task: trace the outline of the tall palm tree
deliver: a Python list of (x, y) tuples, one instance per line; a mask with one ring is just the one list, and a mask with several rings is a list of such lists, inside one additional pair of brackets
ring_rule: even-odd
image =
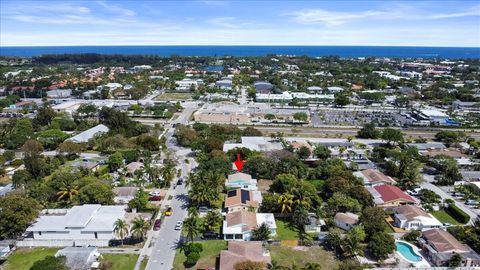
[(186, 232), (187, 236), (190, 240), (190, 242), (193, 242), (194, 237), (197, 236), (200, 232), (197, 222), (196, 218), (191, 217), (187, 217), (189, 218), (186, 218), (183, 224), (184, 231)]
[(133, 224), (131, 229), (132, 235), (134, 238), (139, 239), (143, 239), (146, 237), (147, 233), (150, 228), (150, 224), (142, 218), (140, 217), (138, 217), (133, 220)]
[(192, 206), (187, 209), (188, 213), (188, 216), (191, 217), (197, 217), (199, 216), (199, 212), (197, 207), (196, 206)]
[(121, 239), (121, 243), (123, 246), (123, 241), (126, 236), (128, 235), (129, 231), (129, 227), (127, 223), (123, 220), (118, 218), (114, 224), (114, 231)]
[(291, 213), (292, 211), (293, 199), (294, 199), (292, 194), (285, 193), (285, 194), (280, 195), (278, 201), (279, 204), (281, 209), (281, 213)]
[(166, 164), (168, 165), (163, 166), (161, 170), (161, 174), (164, 181), (164, 186), (169, 186), (171, 182), (174, 178), (176, 173), (175, 166), (171, 164)]

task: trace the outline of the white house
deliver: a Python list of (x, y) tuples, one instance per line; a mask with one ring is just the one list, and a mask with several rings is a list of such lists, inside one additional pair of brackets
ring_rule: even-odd
[(85, 270), (94, 268), (99, 263), (98, 261), (101, 255), (96, 247), (87, 246), (83, 247), (66, 247), (56, 252), (55, 257), (59, 257), (61, 256), (65, 257), (66, 261), (66, 265), (72, 270)]
[(347, 212), (347, 213), (338, 212), (334, 217), (334, 221), (336, 226), (344, 230), (348, 231), (353, 228), (353, 227), (359, 223), (359, 216), (355, 214)]
[(225, 240), (239, 240), (248, 241), (252, 239), (252, 231), (254, 230), (263, 224), (266, 224), (269, 228), (272, 236), (276, 236), (276, 229), (277, 229), (274, 216), (270, 213), (257, 213), (246, 211), (238, 211), (236, 212), (228, 213), (225, 220), (223, 222), (223, 234)]
[(66, 140), (68, 140), (77, 143), (83, 143), (87, 142), (91, 139), (98, 135), (109, 132), (109, 128), (102, 124), (100, 124), (96, 126), (82, 132)]
[(422, 109), (424, 110), (420, 110), (419, 115), (422, 118), (431, 122), (431, 123), (443, 125), (447, 124), (447, 120), (449, 119), (449, 116), (445, 113), (439, 110), (433, 109)]
[(225, 186), (228, 188), (240, 188), (250, 190), (257, 190), (257, 180), (253, 179), (251, 175), (245, 173), (237, 172), (237, 173), (229, 175), (225, 182)]
[(111, 91), (118, 89), (123, 87), (122, 84), (118, 83), (109, 83), (103, 86), (106, 87)]
[(17, 246), (46, 246), (50, 247), (59, 246), (108, 246), (109, 240), (115, 239), (114, 226), (115, 221), (124, 217), (125, 213), (124, 206), (103, 206), (99, 204), (86, 204), (79, 206), (75, 206), (69, 209), (47, 209), (43, 211), (34, 224), (32, 224), (26, 231), (31, 234), (22, 241), (17, 242)]
[(190, 90), (190, 89), (192, 86), (196, 88), (197, 87), (201, 84), (203, 84), (203, 80), (199, 79), (190, 79), (186, 78), (175, 82), (177, 86), (176, 90)]
[(400, 228), (407, 230), (425, 230), (442, 227), (442, 223), (430, 214), (418, 207), (413, 205), (402, 205), (394, 208), (395, 216), (395, 225)]

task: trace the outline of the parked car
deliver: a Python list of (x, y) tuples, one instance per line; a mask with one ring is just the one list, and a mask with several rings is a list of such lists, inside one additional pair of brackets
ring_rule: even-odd
[(467, 199), (469, 200), (466, 200), (465, 204), (468, 205), (473, 205), (473, 206), (478, 204), (478, 202), (477, 201), (472, 199)]
[(160, 230), (161, 226), (161, 220), (159, 219), (157, 219), (154, 224), (153, 229), (155, 231), (156, 231)]
[(183, 178), (179, 178), (177, 182), (177, 185), (182, 185), (183, 183)]
[(160, 192), (158, 191), (153, 191), (148, 194), (151, 196), (160, 196)]
[(176, 223), (175, 230), (181, 230), (183, 223), (182, 221), (179, 221)]
[(443, 226), (447, 228), (452, 226), (452, 224), (450, 223), (443, 223)]
[(205, 240), (207, 240), (220, 239), (220, 234), (213, 232), (205, 232), (202, 236), (201, 238)]
[(200, 213), (208, 213), (210, 210), (208, 207), (202, 206), (201, 207), (200, 206), (198, 210), (199, 212)]
[(165, 212), (165, 216), (171, 216), (173, 213), (173, 209), (170, 207), (169, 206)]

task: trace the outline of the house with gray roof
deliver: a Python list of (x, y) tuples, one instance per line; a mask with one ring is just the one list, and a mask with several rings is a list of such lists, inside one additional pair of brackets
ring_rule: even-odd
[(124, 217), (125, 213), (124, 206), (103, 206), (99, 204), (87, 204), (75, 206), (69, 209), (44, 209), (37, 219), (26, 231), (28, 235), (24, 240), (17, 242), (17, 246), (45, 246), (49, 247), (62, 246), (108, 246), (110, 240), (115, 238), (114, 227), (115, 221)]
[(109, 132), (109, 128), (102, 124), (100, 124), (96, 126), (80, 133), (66, 140), (68, 140), (77, 143), (85, 143), (89, 141), (91, 139), (100, 134)]
[(65, 257), (68, 268), (72, 270), (87, 270), (92, 269), (94, 264), (98, 264), (98, 259), (101, 255), (96, 247), (87, 246), (85, 247), (66, 247), (56, 252), (55, 257), (61, 257), (61, 256)]

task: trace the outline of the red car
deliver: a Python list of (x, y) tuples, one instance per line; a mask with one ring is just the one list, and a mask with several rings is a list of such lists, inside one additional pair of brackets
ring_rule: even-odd
[(161, 220), (159, 219), (157, 219), (154, 224), (153, 229), (155, 231), (156, 231), (160, 230), (161, 226)]

